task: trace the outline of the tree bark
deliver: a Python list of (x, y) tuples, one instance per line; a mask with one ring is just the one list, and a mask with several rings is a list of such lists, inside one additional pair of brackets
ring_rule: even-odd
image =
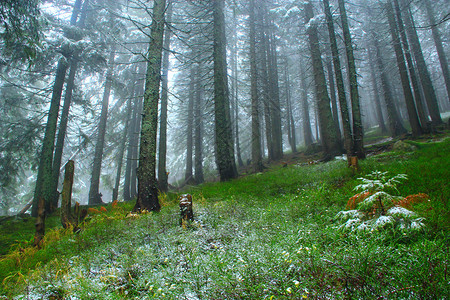
[(122, 140), (117, 158), (117, 170), (114, 189), (113, 190), (113, 194), (112, 201), (117, 200), (119, 192), (120, 184), (121, 173), (122, 173), (123, 158), (125, 151), (131, 118), (132, 104), (132, 97), (129, 97), (126, 108), (125, 117), (125, 124), (122, 135)]
[[(268, 70), (269, 90), (271, 110), (271, 133), (273, 145), (273, 160), (280, 160), (283, 156), (282, 136), (281, 123), (281, 113), (279, 91), (279, 76), (278, 76), (276, 43), (270, 27), (266, 19), (266, 27), (268, 31), (267, 38), (267, 60)], [(267, 20), (268, 14), (266, 11), (265, 16)]]
[(69, 160), (65, 166), (65, 173), (62, 192), (61, 194), (62, 198), (61, 205), (61, 220), (63, 228), (68, 228), (74, 222), (73, 218), (71, 214), (71, 208), (72, 190), (74, 175), (74, 160)]
[(256, 23), (255, 0), (250, 0), (249, 10), (250, 8), (249, 24), (250, 34), (249, 32), (250, 42), (250, 81), (251, 105), (251, 155), (252, 165), (255, 172), (261, 172), (263, 168), (261, 150), (261, 143), (259, 113), (259, 106), (257, 80), (256, 51)]
[(404, 97), (406, 104), (409, 121), (412, 131), (413, 136), (416, 137), (420, 136), (422, 134), (422, 130), (417, 114), (412, 93), (408, 76), (408, 73), (405, 62), (402, 48), (401, 43), (396, 25), (395, 18), (393, 13), (394, 9), (391, 2), (389, 0), (386, 4), (386, 13), (389, 25), (392, 42), (394, 49), (398, 68), (402, 85)]
[(403, 47), (404, 52), (408, 67), (410, 78), (414, 93), (414, 97), (418, 116), (423, 130), (427, 131), (428, 117), (426, 114), (423, 101), (416, 73), (415, 67), (412, 60), (409, 44), (407, 39), (403, 21), (401, 12), (398, 0), (394, 0), (395, 9), (397, 18), (396, 18)]
[(191, 67), (190, 76), (190, 80), (188, 100), (187, 116), (186, 137), (186, 159), (185, 180), (185, 184), (193, 184), (193, 137), (194, 109), (194, 99), (196, 75), (193, 67)]
[(102, 102), (102, 108), (101, 112), (97, 139), (94, 156), (90, 187), (89, 194), (89, 205), (98, 204), (103, 203), (99, 189), (101, 170), (105, 140), (106, 128), (107, 121), (108, 117), (108, 110), (110, 93), (111, 91), (115, 52), (114, 46), (110, 53), (109, 64), (105, 80), (105, 84), (103, 97)]
[(195, 173), (194, 177), (197, 184), (200, 184), (204, 182), (203, 167), (203, 127), (202, 118), (203, 120), (202, 111), (202, 85), (199, 79), (201, 69), (199, 64), (197, 64), (197, 69), (196, 73), (197, 75), (195, 95), (194, 108), (194, 132), (195, 154), (194, 169)]
[(45, 209), (51, 211), (50, 205), (52, 200), (54, 197), (54, 193), (51, 188), (53, 179), (52, 173), (52, 169), (54, 145), (60, 102), (67, 66), (67, 61), (63, 56), (58, 62), (56, 74), (53, 89), (50, 107), (48, 115), (43, 144), (41, 152), (39, 165), (32, 209), (32, 216), (37, 217), (39, 202), (42, 198), (45, 204)]
[(300, 62), (299, 66), (300, 70), (300, 76), (301, 94), (302, 114), (302, 118), (304, 142), (306, 147), (310, 146), (313, 142), (313, 140), (309, 110), (308, 99), (308, 91), (307, 93), (308, 87), (306, 81), (306, 76), (303, 65), (303, 62)]
[[(417, 66), (419, 75), (428, 109), (433, 125), (440, 125), (442, 121), (439, 110), (437, 98), (435, 92), (429, 72), (423, 54), (418, 36), (416, 30), (414, 26), (414, 22), (413, 17), (410, 11), (405, 13), (404, 20), (407, 33), (411, 46), (412, 50)], [(407, 0), (403, 0), (404, 7), (409, 9), (409, 3)]]
[(341, 69), (341, 65), (339, 57), (339, 53), (334, 26), (333, 20), (329, 4), (329, 0), (323, 0), (330, 42), (330, 46), (332, 54), (333, 65), (335, 74), (337, 90), (341, 116), (342, 121), (343, 125), (344, 145), (346, 152), (348, 157), (352, 156), (353, 152), (353, 140), (350, 122), (349, 111), (347, 103), (343, 77)]
[(382, 134), (385, 134), (387, 131), (386, 125), (384, 120), (382, 111), (380, 98), (379, 93), (379, 89), (376, 76), (375, 74), (374, 65), (373, 55), (369, 48), (368, 53), (370, 70), (371, 78), (372, 85), (375, 102), (376, 112), (376, 118), (378, 122), (378, 124)]
[(352, 110), (353, 134), (353, 153), (359, 158), (365, 158), (365, 153), (363, 139), (363, 131), (359, 97), (358, 88), (356, 67), (351, 36), (348, 23), (344, 0), (338, 0), (339, 8), (341, 19), (344, 41), (347, 59), (347, 70), (350, 86), (350, 95)]
[(232, 103), (234, 107), (232, 113), (234, 121), (234, 129), (233, 127), (236, 150), (236, 156), (239, 167), (241, 167), (244, 165), (242, 160), (241, 153), (240, 145), (239, 124), (239, 97), (238, 74), (238, 69), (237, 40), (238, 42), (237, 33), (237, 29), (238, 25), (237, 22), (237, 17), (236, 6), (233, 6), (233, 42), (231, 59), (232, 71)]
[[(307, 31), (308, 38), (311, 55), (314, 78), (320, 129), (320, 133), (325, 159), (330, 159), (335, 155), (339, 153), (339, 148), (337, 138), (336, 129), (334, 125), (330, 105), (330, 100), (327, 91), (326, 81), (320, 52), (319, 41), (317, 30), (317, 25), (309, 24), (310, 25)], [(305, 11), (305, 20), (307, 24), (314, 16), (312, 5), (310, 1), (306, 2), (304, 7)]]
[(133, 211), (140, 211), (144, 210), (153, 211), (160, 211), (160, 206), (158, 196), (158, 184), (156, 178), (156, 139), (158, 119), (158, 108), (161, 67), (163, 45), (164, 23), (164, 15), (166, 7), (166, 0), (155, 0), (153, 8), (153, 17), (150, 32), (151, 39), (149, 43), (147, 58), (147, 70), (144, 97), (140, 147), (138, 173), (138, 197)]
[[(68, 64), (66, 57), (61, 57), (58, 62), (55, 78), (52, 90), (52, 95), (42, 147), (40, 157), (35, 189), (34, 193), (32, 211), (32, 216), (37, 217), (39, 208), (39, 202), (43, 197), (45, 205), (45, 208), (50, 212), (52, 203), (55, 196), (53, 188), (53, 160), (57, 123), (58, 119), (60, 102)], [(82, 0), (76, 0), (74, 6), (71, 17), (70, 24), (71, 26), (75, 26), (79, 15), (82, 2)]]
[[(167, 122), (168, 100), (168, 73), (170, 65), (169, 59), (170, 53), (171, 30), (166, 26), (164, 34), (164, 38), (163, 49), (164, 49), (162, 61), (161, 90), (160, 127), (158, 159), (158, 187), (161, 192), (168, 192), (168, 173), (166, 168), (167, 148)], [(166, 16), (166, 23), (170, 24), (172, 17), (172, 1), (169, 0)]]
[(424, 0), (426, 10), (428, 19), (430, 24), (435, 45), (438, 55), (443, 75), (445, 82), (447, 94), (447, 100), (450, 101), (450, 74), (447, 57), (445, 53), (441, 36), (438, 26), (435, 25), (436, 23), (435, 15), (429, 0)]
[(291, 99), (290, 80), (288, 69), (288, 59), (286, 55), (285, 57), (284, 72), (285, 89), (286, 99), (286, 103), (287, 116), (286, 118), (287, 122), (288, 140), (293, 154), (297, 152), (296, 143), (296, 136), (294, 119)]
[(123, 194), (124, 201), (131, 201), (131, 182), (133, 159), (134, 147), (134, 141), (137, 134), (137, 129), (136, 131), (137, 123), (137, 116), (139, 105), (139, 99), (137, 94), (138, 90), (136, 87), (138, 84), (137, 78), (138, 74), (137, 73), (137, 68), (134, 76), (133, 85), (134, 86), (132, 95), (133, 99), (133, 106), (128, 133), (128, 140), (126, 162), (125, 177), (124, 181)]
[(334, 124), (335, 124), (337, 134), (337, 138), (339, 142), (340, 145), (341, 143), (341, 134), (339, 122), (337, 103), (336, 95), (335, 82), (333, 73), (333, 69), (331, 61), (327, 57), (326, 64), (328, 78), (328, 82), (330, 93), (331, 106), (332, 110)]
[(224, 10), (224, 0), (213, 0), (213, 27), (214, 43), (213, 50), (214, 72), (214, 102), (215, 120), (216, 152), (216, 158), (221, 181), (232, 179), (237, 177), (237, 171), (234, 156), (234, 149), (230, 118), (230, 111), (227, 72), (226, 53), (225, 23)]
[(379, 44), (376, 34), (372, 31), (373, 40), (376, 51), (376, 62), (379, 74), (380, 74), (382, 88), (387, 111), (389, 127), (392, 136), (398, 136), (407, 132), (403, 126), (393, 100), (392, 93), (389, 86), (389, 82), (386, 74), (385, 69), (382, 58), (381, 50)]

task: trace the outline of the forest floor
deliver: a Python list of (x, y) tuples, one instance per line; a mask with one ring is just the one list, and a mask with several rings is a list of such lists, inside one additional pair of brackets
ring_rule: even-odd
[[(158, 213), (129, 215), (134, 203), (120, 203), (115, 207), (107, 204), (105, 212), (89, 216), (80, 233), (60, 228), (57, 216), (49, 218), (44, 246), (41, 251), (29, 246), (33, 232), (33, 218), (20, 218), (0, 224), (0, 235), (3, 246), (0, 261), (0, 294), (6, 299), (344, 299), (450, 299), (449, 253), (450, 205), (450, 140), (447, 133), (414, 140), (403, 140), (406, 147), (393, 149), (395, 141), (388, 141), (368, 147), (368, 158), (361, 161), (358, 173), (348, 168), (345, 161), (338, 159), (328, 162), (318, 162), (317, 156), (301, 154), (287, 155), (284, 160), (270, 166), (262, 173), (247, 175), (229, 182), (204, 184), (185, 191), (193, 195), (195, 221), (186, 228), (179, 226), (178, 194), (161, 195), (162, 210)], [(348, 200), (357, 193), (353, 188), (362, 182), (358, 179), (375, 171), (388, 172), (392, 175), (405, 174), (409, 177), (389, 193), (405, 197), (422, 193), (429, 195), (429, 200), (411, 207), (426, 226), (412, 230), (398, 229), (391, 226), (381, 226), (373, 230), (348, 230), (335, 216), (346, 207)]]

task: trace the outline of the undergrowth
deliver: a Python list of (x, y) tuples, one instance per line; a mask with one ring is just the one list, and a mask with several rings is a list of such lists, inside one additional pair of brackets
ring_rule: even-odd
[[(449, 298), (449, 203), (450, 140), (437, 143), (422, 143), (415, 152), (393, 152), (370, 157), (360, 162), (361, 172), (354, 175), (343, 160), (311, 165), (291, 165), (227, 182), (205, 184), (188, 191), (193, 195), (195, 220), (188, 229), (183, 229), (179, 225), (176, 195), (163, 196), (164, 207), (161, 212), (135, 216), (126, 216), (133, 203), (119, 204), (117, 210), (107, 207), (108, 213), (93, 215), (79, 234), (56, 228), (48, 236), (44, 248), (38, 251), (23, 245), (0, 259), (1, 294), (13, 299), (276, 299), (444, 299)], [(386, 230), (348, 234), (340, 230), (334, 219), (337, 212), (343, 210), (349, 198), (356, 193), (352, 190), (358, 183), (357, 179), (376, 170), (393, 174), (407, 174), (408, 181), (397, 186), (400, 195), (429, 194), (429, 202), (416, 204), (412, 209), (425, 219), (426, 226), (423, 230), (404, 233)]]

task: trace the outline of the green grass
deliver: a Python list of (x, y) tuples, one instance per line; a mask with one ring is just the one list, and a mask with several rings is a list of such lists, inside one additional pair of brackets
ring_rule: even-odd
[[(0, 261), (1, 292), (8, 297), (70, 299), (296, 299), (308, 298), (317, 299), (445, 299), (449, 297), (449, 233), (450, 208), (448, 203), (449, 185), (450, 138), (440, 143), (419, 143), (417, 151), (405, 153), (392, 152), (374, 156), (360, 162), (361, 172), (355, 175), (347, 167), (345, 162), (337, 161), (314, 165), (291, 165), (287, 167), (274, 167), (266, 172), (223, 183), (208, 183), (190, 190), (194, 200), (195, 222), (186, 230), (179, 226), (175, 196), (171, 195), (160, 213), (152, 213), (133, 218), (124, 217), (133, 204), (127, 204), (106, 214), (93, 217), (79, 234), (55, 230), (49, 236), (44, 249), (36, 251), (13, 252)], [(409, 180), (399, 186), (399, 195), (423, 193), (430, 195), (430, 202), (417, 208), (417, 212), (426, 218), (427, 228), (421, 231), (401, 232), (385, 231), (350, 233), (339, 230), (335, 218), (336, 212), (343, 210), (348, 199), (355, 193), (352, 189), (358, 184), (357, 178), (375, 170), (388, 171), (393, 174), (407, 173)]]

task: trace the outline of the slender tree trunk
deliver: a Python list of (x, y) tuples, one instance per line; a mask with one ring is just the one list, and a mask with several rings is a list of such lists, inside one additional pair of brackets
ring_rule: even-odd
[(59, 197), (58, 187), (60, 172), (62, 157), (68, 122), (73, 89), (77, 67), (77, 62), (72, 60), (70, 67), (69, 75), (67, 80), (63, 106), (61, 113), (60, 123), (59, 124), (58, 135), (57, 135), (53, 161), (52, 174), (53, 181), (52, 182), (53, 197), (51, 206), (53, 209), (58, 207), (58, 203)]
[(390, 131), (392, 136), (398, 136), (407, 132), (403, 126), (393, 100), (392, 93), (389, 86), (389, 82), (386, 73), (384, 65), (382, 60), (382, 56), (380, 47), (378, 43), (378, 39), (375, 33), (372, 33), (374, 45), (376, 50), (376, 62), (378, 70), (381, 80), (381, 84), (383, 91), (387, 112)]
[(193, 184), (193, 139), (194, 105), (194, 99), (196, 75), (193, 67), (191, 67), (190, 76), (190, 80), (188, 102), (187, 114), (186, 141), (186, 159), (185, 180), (185, 184)]
[(286, 96), (287, 124), (288, 138), (292, 153), (296, 153), (297, 152), (296, 143), (296, 138), (295, 125), (293, 116), (293, 112), (291, 100), (290, 79), (288, 69), (288, 59), (286, 55), (285, 59), (284, 70), (285, 92)]
[(216, 146), (217, 152), (216, 158), (221, 181), (228, 180), (237, 177), (237, 170), (234, 157), (234, 147), (233, 143), (230, 116), (229, 96), (227, 78), (226, 47), (225, 31), (224, 0), (213, 0), (213, 21), (214, 43), (213, 51), (214, 69), (214, 99)]
[[(53, 162), (53, 180), (51, 189), (54, 191), (54, 197), (52, 200), (52, 207), (54, 208), (58, 207), (59, 194), (57, 190), (58, 189), (59, 177), (61, 170), (61, 163), (68, 123), (73, 91), (75, 84), (75, 78), (78, 67), (79, 54), (77, 50), (70, 59), (70, 70), (66, 85), (63, 108), (62, 109), (58, 132), (56, 140), (55, 150)], [(89, 0), (85, 0), (81, 12), (80, 18), (77, 23), (76, 17), (77, 13), (72, 16), (71, 24), (76, 24), (77, 27), (82, 28), (84, 27), (84, 23), (87, 13), (89, 4)], [(80, 10), (81, 1), (75, 2), (75, 10)], [(76, 38), (77, 41), (81, 39), (81, 36)]]
[(302, 118), (304, 142), (306, 147), (310, 146), (313, 142), (313, 138), (312, 133), (310, 116), (309, 112), (308, 97), (308, 93), (307, 91), (308, 87), (306, 81), (306, 74), (303, 67), (303, 62), (300, 62), (299, 66), (300, 68), (300, 78), (301, 92), (302, 114)]
[(338, 0), (339, 8), (341, 19), (345, 47), (347, 59), (347, 72), (349, 77), (350, 89), (350, 94), (352, 109), (353, 133), (353, 150), (358, 158), (365, 158), (365, 153), (363, 139), (363, 130), (360, 107), (360, 103), (358, 89), (356, 66), (355, 58), (354, 57), (352, 41), (348, 23), (344, 0)]
[(415, 102), (419, 119), (423, 130), (427, 130), (428, 118), (425, 112), (422, 96), (419, 85), (414, 64), (413, 63), (410, 51), (410, 48), (408, 43), (404, 26), (401, 12), (398, 0), (394, 0), (395, 9), (397, 18), (397, 22), (401, 39), (406, 60), (407, 61), (410, 78), (414, 93)]
[(256, 34), (255, 5), (255, 0), (250, 0), (250, 14), (249, 18), (250, 36), (250, 82), (251, 104), (251, 127), (252, 131), (251, 136), (251, 157), (253, 168), (255, 172), (261, 172), (263, 168), (262, 160), (261, 147), (261, 143), (259, 113), (259, 105), (257, 81), (256, 51)]
[(145, 86), (142, 123), (138, 173), (138, 196), (133, 210), (136, 211), (146, 210), (151, 211), (159, 211), (161, 207), (158, 198), (158, 182), (156, 179), (156, 134), (158, 126), (158, 112), (159, 90), (161, 75), (161, 66), (163, 46), (164, 24), (164, 14), (166, 7), (166, 0), (155, 0), (153, 4), (153, 14), (152, 23), (150, 26), (150, 34), (151, 38), (149, 43), (147, 55), (147, 74), (145, 80)]
[(140, 67), (138, 73), (142, 79), (138, 81), (138, 90), (137, 94), (138, 98), (138, 102), (135, 125), (135, 130), (133, 134), (132, 154), (131, 165), (130, 192), (131, 198), (136, 198), (138, 194), (138, 166), (140, 143), (140, 131), (141, 133), (143, 115), (144, 91), (146, 79), (145, 71), (145, 64), (141, 64), (142, 72)]
[[(68, 64), (66, 57), (61, 57), (58, 62), (55, 78), (52, 90), (52, 95), (42, 147), (40, 157), (32, 208), (32, 216), (37, 217), (38, 215), (38, 208), (41, 197), (45, 206), (43, 217), (45, 221), (45, 209), (51, 212), (51, 204), (55, 196), (55, 192), (53, 189), (53, 160), (57, 123), (58, 119), (60, 102)], [(74, 6), (70, 22), (70, 25), (75, 26), (80, 10), (82, 2), (81, 0), (76, 0)]]
[(109, 100), (112, 84), (112, 80), (114, 64), (115, 52), (114, 46), (110, 53), (108, 70), (106, 75), (104, 91), (102, 102), (102, 108), (101, 112), (96, 145), (95, 150), (91, 180), (89, 194), (89, 203), (90, 205), (102, 203), (101, 194), (99, 189), (101, 170), (105, 140), (106, 128), (108, 113)]
[(328, 79), (330, 91), (331, 107), (332, 109), (333, 119), (336, 129), (337, 134), (337, 138), (340, 144), (341, 138), (341, 134), (339, 122), (337, 103), (336, 95), (335, 82), (333, 73), (333, 69), (331, 61), (327, 59), (326, 63)]
[[(270, 91), (270, 86), (268, 72), (268, 68), (267, 37), (263, 29), (263, 23), (260, 23), (259, 38), (261, 45), (258, 52), (259, 56), (258, 58), (260, 62), (260, 73), (258, 73), (258, 80), (260, 77), (260, 81), (262, 93), (262, 99), (264, 110), (264, 119), (265, 125), (264, 129), (268, 153), (268, 160), (273, 162), (274, 158), (274, 145), (272, 133), (272, 115), (273, 115), (271, 111), (273, 107), (271, 104)], [(259, 14), (258, 16), (261, 20), (264, 17), (261, 6), (259, 8)]]
[(232, 59), (231, 66), (232, 64), (232, 95), (234, 110), (231, 112), (234, 117), (234, 134), (236, 149), (236, 153), (237, 161), (240, 168), (244, 165), (242, 159), (241, 154), (239, 132), (239, 99), (238, 76), (238, 65), (237, 46), (238, 48), (237, 41), (238, 41), (237, 34), (237, 28), (238, 26), (237, 21), (237, 17), (236, 8), (237, 7), (233, 6), (233, 42), (231, 59)]
[(196, 72), (197, 76), (195, 93), (194, 110), (194, 126), (195, 160), (194, 162), (195, 180), (198, 185), (204, 182), (203, 167), (203, 135), (202, 112), (202, 85), (200, 81), (200, 73), (201, 69), (199, 64), (197, 64), (197, 70)]
[(113, 190), (113, 196), (112, 201), (117, 200), (118, 198), (120, 183), (121, 174), (122, 172), (123, 158), (125, 151), (128, 133), (131, 120), (131, 103), (132, 97), (130, 97), (127, 102), (125, 121), (125, 126), (122, 135), (122, 140), (117, 158), (117, 170), (114, 189)]
[(333, 20), (329, 4), (329, 0), (323, 0), (330, 42), (330, 46), (332, 54), (333, 64), (335, 74), (337, 90), (341, 116), (343, 127), (344, 143), (344, 147), (349, 158), (353, 152), (353, 139), (352, 135), (349, 115), (349, 111), (347, 103), (343, 77), (341, 69), (341, 65), (340, 61), (339, 54)]
[(420, 125), (416, 110), (408, 76), (408, 73), (404, 59), (401, 43), (396, 25), (395, 18), (393, 13), (394, 9), (391, 2), (389, 0), (386, 4), (386, 12), (387, 16), (394, 49), (403, 90), (404, 97), (406, 104), (409, 121), (412, 131), (413, 136), (417, 137), (422, 134), (422, 129)]
[[(413, 17), (410, 11), (405, 13), (404, 20), (406, 29), (411, 46), (414, 57), (416, 62), (422, 87), (430, 116), (433, 124), (438, 125), (442, 123), (442, 121), (439, 110), (438, 103), (434, 88), (432, 82), (423, 54), (418, 36), (416, 30), (414, 26), (414, 22)], [(409, 3), (407, 0), (403, 0), (404, 7), (409, 9)]]
[(152, 23), (150, 27), (150, 34), (151, 38), (147, 54), (147, 70), (144, 97), (140, 147), (139, 155), (138, 178), (138, 195), (134, 211), (148, 210), (149, 211), (160, 211), (160, 206), (158, 196), (158, 184), (156, 178), (156, 149), (158, 117), (158, 107), (161, 73), (161, 66), (163, 46), (164, 22), (164, 15), (166, 7), (166, 0), (154, 0)]
[(435, 14), (433, 10), (429, 0), (424, 0), (426, 10), (427, 14), (428, 20), (430, 24), (435, 45), (438, 55), (443, 75), (445, 82), (447, 94), (447, 100), (450, 101), (450, 73), (447, 59), (446, 54), (444, 50), (441, 34), (438, 27), (436, 24)]
[(61, 220), (63, 228), (68, 228), (74, 221), (72, 217), (71, 210), (72, 188), (73, 184), (74, 172), (74, 160), (69, 160), (65, 166), (65, 174), (64, 178), (62, 194), (61, 209)]
[[(168, 175), (166, 167), (167, 145), (167, 123), (168, 101), (168, 75), (170, 63), (169, 61), (170, 51), (171, 29), (170, 31), (166, 26), (164, 34), (164, 38), (163, 49), (164, 49), (162, 61), (161, 90), (160, 127), (158, 159), (158, 187), (161, 192), (168, 192)], [(168, 8), (166, 14), (166, 23), (170, 24), (172, 16), (172, 1), (169, 0)]]
[(369, 50), (368, 49), (369, 62), (371, 78), (372, 85), (375, 102), (376, 112), (376, 118), (380, 129), (382, 134), (386, 134), (387, 130), (383, 116), (379, 94), (379, 89), (376, 76), (375, 74), (374, 65), (373, 55), (371, 51)]
[[(313, 70), (316, 94), (318, 113), (320, 128), (320, 133), (325, 159), (330, 159), (339, 152), (339, 146), (338, 146), (336, 129), (334, 125), (330, 105), (330, 100), (327, 91), (326, 81), (320, 51), (318, 34), (316, 25), (311, 24), (307, 31), (312, 61)], [(312, 4), (309, 0), (305, 5), (305, 20), (307, 24), (314, 16)]]
[(133, 86), (134, 86), (132, 95), (133, 99), (132, 104), (133, 102), (133, 107), (127, 136), (128, 136), (127, 154), (126, 159), (125, 177), (124, 181), (123, 194), (124, 201), (131, 201), (131, 190), (130, 192), (131, 185), (132, 163), (133, 157), (133, 153), (134, 149), (133, 148), (134, 140), (137, 130), (136, 131), (137, 114), (139, 103), (136, 85), (138, 84), (136, 79), (137, 77), (137, 68), (135, 68), (135, 77), (133, 81)]
[[(279, 78), (278, 74), (277, 61), (277, 55), (275, 39), (272, 34), (268, 24), (266, 26), (269, 32), (267, 36), (267, 56), (268, 70), (269, 90), (271, 110), (271, 117), (272, 123), (271, 129), (272, 133), (271, 133), (273, 144), (273, 159), (278, 160), (282, 158), (283, 154), (281, 122), (281, 113), (279, 91), (279, 83), (278, 85)], [(268, 18), (268, 14), (266, 11), (266, 18)]]

